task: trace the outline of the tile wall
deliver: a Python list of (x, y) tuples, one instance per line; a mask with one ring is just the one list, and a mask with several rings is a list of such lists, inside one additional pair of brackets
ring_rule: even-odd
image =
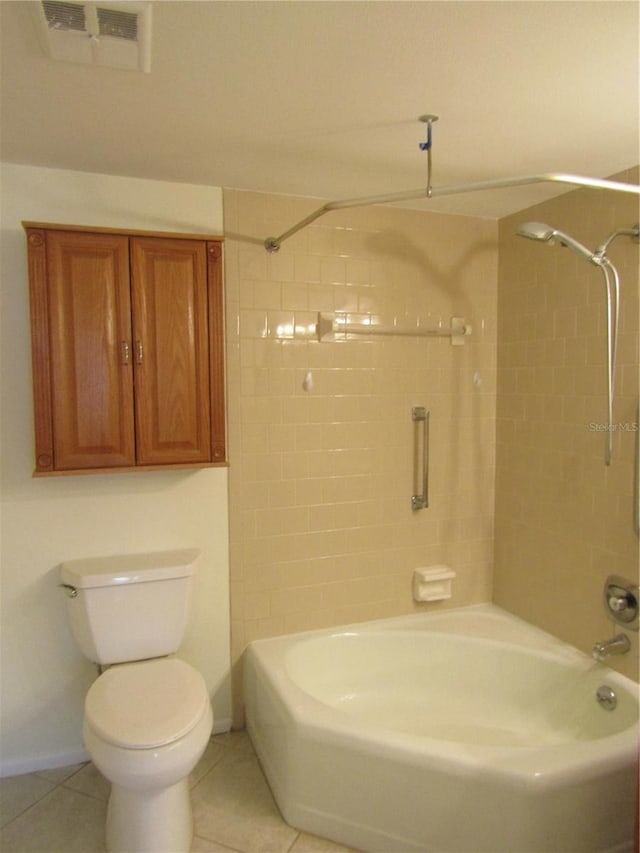
[[(413, 569), (443, 563), (457, 571), (451, 605), (457, 606), (491, 599), (493, 554), (496, 355), (497, 222), (386, 207), (331, 212), (284, 243), (279, 253), (267, 254), (262, 245), (265, 236), (281, 233), (320, 204), (314, 200), (227, 190), (224, 195), (227, 320), (232, 644), (237, 716), (241, 720), (238, 658), (248, 641), (272, 635), (413, 612), (411, 581)], [(464, 317), (474, 330), (462, 346), (452, 346), (448, 338), (362, 337), (318, 342), (314, 332), (318, 311), (334, 317), (410, 328), (449, 326), (451, 316)], [(410, 409), (419, 404), (431, 411), (430, 507), (414, 513), (410, 505), (414, 474), (414, 431)], [(309, 373), (313, 388), (302, 387)]]
[[(639, 562), (638, 513), (638, 339), (639, 317), (638, 244), (622, 236), (611, 245), (609, 253), (621, 276), (620, 332), (615, 385), (613, 461), (609, 468), (603, 462), (606, 420), (606, 310), (605, 289), (601, 272), (568, 250), (515, 237), (516, 226), (525, 221), (545, 221), (595, 249), (614, 229), (633, 226), (640, 219), (637, 196), (579, 190), (500, 221), (499, 323), (497, 433), (495, 602), (588, 652), (596, 641), (610, 637), (616, 629), (605, 615), (602, 600), (603, 582), (610, 572), (638, 580)], [(638, 677), (637, 633), (632, 635), (632, 654), (610, 661), (631, 677)], [(615, 177), (638, 184), (638, 168)]]

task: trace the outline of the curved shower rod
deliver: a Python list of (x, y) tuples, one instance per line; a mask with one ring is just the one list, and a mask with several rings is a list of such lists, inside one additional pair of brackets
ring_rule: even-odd
[(545, 182), (567, 183), (576, 186), (640, 195), (640, 185), (562, 173), (546, 173), (538, 175), (489, 180), (470, 184), (448, 185), (440, 187), (430, 187), (390, 194), (332, 201), (326, 203), (277, 237), (268, 237), (264, 242), (265, 249), (271, 253), (279, 251), (281, 244), (296, 233), (323, 215), (331, 211), (366, 206), (422, 199), (486, 190), (535, 184)]

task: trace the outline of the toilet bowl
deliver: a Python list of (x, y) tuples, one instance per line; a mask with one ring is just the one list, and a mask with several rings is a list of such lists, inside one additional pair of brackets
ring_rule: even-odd
[(83, 733), (86, 747), (95, 765), (112, 784), (107, 816), (106, 839), (107, 849), (113, 853), (185, 853), (189, 850), (193, 832), (188, 783), (188, 776), (203, 753), (212, 730), (213, 718), (204, 679), (195, 669), (176, 657), (114, 666), (107, 670), (94, 682), (86, 697)]

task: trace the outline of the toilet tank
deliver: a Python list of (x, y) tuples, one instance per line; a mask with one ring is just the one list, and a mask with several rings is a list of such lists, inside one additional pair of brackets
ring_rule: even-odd
[(199, 553), (197, 549), (180, 550), (75, 560), (61, 563), (60, 576), (66, 592), (69, 618), (74, 638), (85, 656), (96, 663), (108, 664), (160, 657), (178, 651), (187, 626), (190, 588)]

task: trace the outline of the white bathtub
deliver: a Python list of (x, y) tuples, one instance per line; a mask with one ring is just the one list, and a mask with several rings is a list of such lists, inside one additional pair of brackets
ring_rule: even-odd
[[(296, 827), (368, 852), (432, 851), (438, 853), (577, 853), (632, 850), (637, 789), (638, 686), (574, 649), (490, 604), (429, 615), (418, 615), (254, 642), (246, 651), (244, 669), (248, 731), (285, 820)], [(596, 701), (596, 690), (606, 683), (617, 693), (616, 710), (607, 711)]]

